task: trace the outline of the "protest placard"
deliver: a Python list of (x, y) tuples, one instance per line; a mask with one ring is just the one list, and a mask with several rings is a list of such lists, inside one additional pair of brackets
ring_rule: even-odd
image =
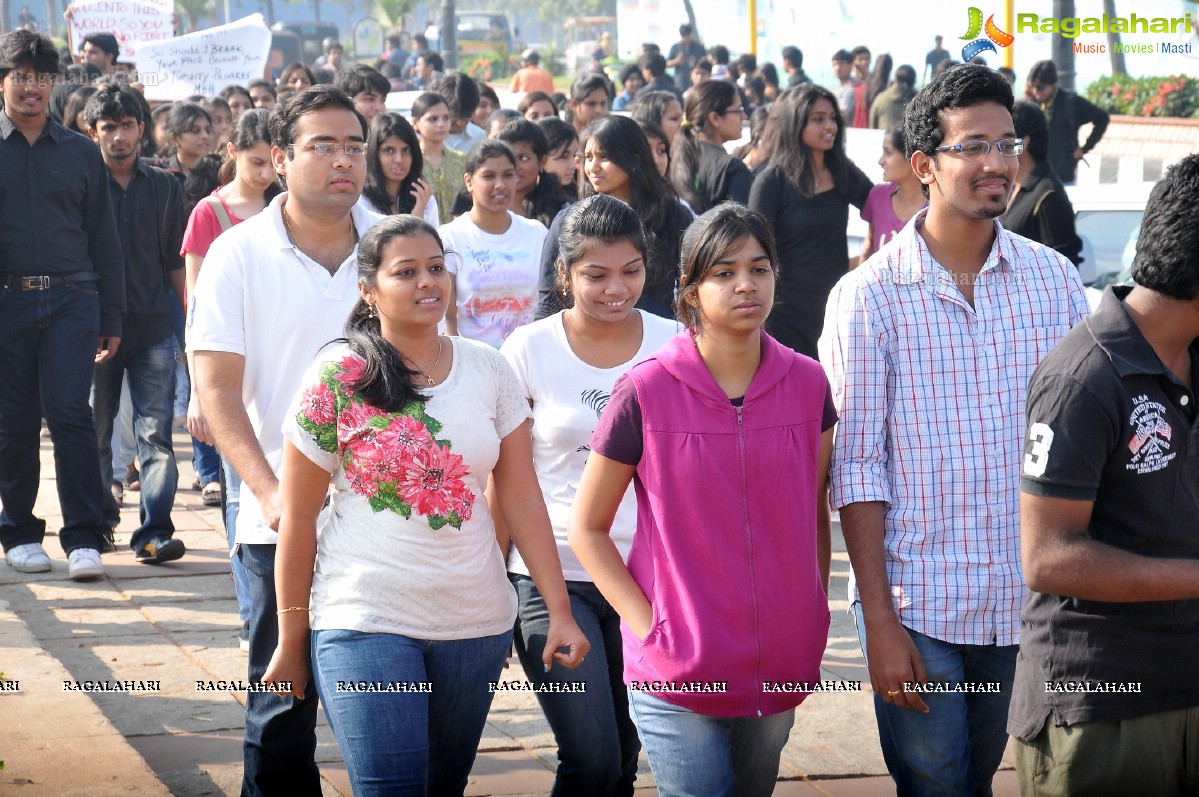
[(261, 14), (254, 14), (229, 24), (162, 41), (145, 44), (139, 47), (136, 61), (139, 78), (145, 87), (145, 97), (150, 100), (179, 100), (194, 94), (215, 95), (230, 84), (244, 85), (254, 79), (263, 77), (270, 46), (271, 34)]
[(134, 0), (84, 0), (71, 4), (70, 29), (72, 45), (77, 51), (86, 35), (97, 33), (111, 33), (116, 36), (121, 49), (118, 60), (122, 62), (134, 62), (139, 44), (170, 39), (173, 32), (171, 17), (173, 10), (172, 4), (147, 0), (141, 2)]

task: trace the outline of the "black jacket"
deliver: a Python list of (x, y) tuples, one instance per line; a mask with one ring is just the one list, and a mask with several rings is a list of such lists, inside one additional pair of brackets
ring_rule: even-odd
[(1000, 220), (1005, 229), (1055, 249), (1077, 266), (1084, 260), (1081, 256), (1082, 243), (1075, 229), (1073, 208), (1062, 183), (1046, 160), (1036, 166), (1021, 182), (1020, 189)]
[(1094, 127), (1081, 148), (1084, 155), (1096, 146), (1104, 134), (1109, 122), (1109, 114), (1073, 92), (1059, 88), (1055, 91), (1052, 105), (1046, 112), (1049, 126), (1048, 143), (1048, 160), (1057, 175), (1063, 183), (1071, 183), (1075, 180), (1076, 164), (1073, 154), (1078, 145), (1078, 132), (1083, 125), (1090, 123)]

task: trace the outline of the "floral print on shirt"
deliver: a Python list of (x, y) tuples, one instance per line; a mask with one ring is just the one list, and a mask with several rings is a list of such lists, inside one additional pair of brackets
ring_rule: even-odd
[(365, 363), (359, 356), (351, 354), (321, 367), (318, 382), (303, 392), (296, 424), (312, 437), (318, 447), (339, 457), (351, 490), (367, 499), (374, 512), (390, 509), (408, 520), (415, 513), (425, 518), (434, 531), (449, 525), (458, 530), (471, 517), (476, 497), (464, 481), (470, 472), (462, 457), (451, 452), (451, 440), (437, 438), (443, 424), (425, 412), (425, 403), (412, 400), (399, 411), (389, 414), (369, 404), (355, 394), (351, 387), (361, 377)]

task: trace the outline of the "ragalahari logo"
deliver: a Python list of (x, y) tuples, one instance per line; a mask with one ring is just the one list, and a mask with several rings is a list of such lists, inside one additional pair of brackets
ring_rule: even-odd
[[(994, 15), (987, 17), (984, 26), (983, 13), (978, 7), (969, 7), (968, 12), (968, 28), (966, 34), (960, 38), (969, 42), (963, 47), (962, 54), (963, 63), (968, 63), (985, 51), (998, 52), (996, 46), (1006, 48), (1014, 42), (1014, 36), (1000, 29), (994, 22)], [(980, 38), (980, 33), (986, 34)]]

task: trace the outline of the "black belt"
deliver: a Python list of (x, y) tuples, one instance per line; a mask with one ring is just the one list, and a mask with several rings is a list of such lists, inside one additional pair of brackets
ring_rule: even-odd
[(53, 287), (99, 281), (100, 275), (96, 272), (73, 272), (68, 273), (49, 275), (23, 275), (16, 273), (8, 273), (0, 274), (0, 288), (7, 290), (32, 291), (44, 291)]

